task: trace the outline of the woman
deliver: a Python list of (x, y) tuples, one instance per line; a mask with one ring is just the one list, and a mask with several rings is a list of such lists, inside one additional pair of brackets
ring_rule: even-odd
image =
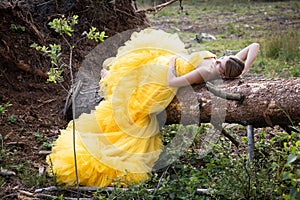
[(197, 65), (196, 69), (195, 69), (190, 72), (176, 78), (176, 62), (179, 57), (178, 56), (174, 57), (170, 60), (170, 65), (168, 75), (168, 82), (169, 86), (178, 87), (192, 84), (196, 83), (200, 83), (214, 79), (219, 77), (226, 78), (233, 78), (241, 76), (247, 72), (254, 61), (259, 51), (259, 43), (252, 43), (252, 44), (243, 49), (234, 56), (224, 56), (218, 59), (213, 55), (205, 57), (203, 61), (200, 61)]
[[(178, 87), (188, 84), (199, 83), (221, 75), (232, 76), (231, 72), (228, 72), (229, 67), (228, 60), (232, 58), (225, 57), (216, 61), (214, 54), (205, 51), (188, 55), (184, 45), (176, 34), (169, 34), (159, 30), (147, 29), (137, 33), (133, 33), (130, 40), (126, 42), (124, 46), (119, 49), (116, 57), (107, 59), (103, 65), (110, 70), (101, 72), (105, 77), (100, 81), (101, 91), (105, 99), (89, 114), (82, 114), (75, 122), (76, 135), (75, 140), (76, 146), (78, 177), (79, 185), (103, 187), (116, 183), (129, 184), (147, 180), (154, 164), (158, 158), (163, 147), (159, 132), (159, 126), (156, 115), (165, 109), (175, 96)], [(73, 125), (71, 121), (66, 129), (61, 130), (61, 134), (53, 145), (52, 153), (46, 158), (49, 165), (48, 171), (55, 176), (58, 183), (69, 185), (75, 185), (76, 181), (73, 150)], [(258, 45), (254, 44), (246, 48), (235, 56), (241, 60), (245, 61), (245, 73), (257, 55)], [(176, 74), (172, 73), (175, 68)]]

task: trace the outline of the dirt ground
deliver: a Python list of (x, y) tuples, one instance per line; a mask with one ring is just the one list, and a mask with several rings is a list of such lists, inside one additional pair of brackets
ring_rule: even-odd
[[(70, 84), (68, 79), (59, 84), (47, 83), (45, 78), (33, 73), (27, 72), (15, 66), (23, 62), (31, 66), (38, 67), (41, 71), (46, 72), (49, 68), (49, 62), (39, 53), (31, 49), (24, 45), (39, 42), (38, 35), (32, 38), (32, 35), (37, 34), (33, 26), (9, 14), (5, 15), (1, 14), (0, 27), (1, 32), (0, 36), (0, 51), (2, 51), (0, 62), (0, 104), (2, 105), (9, 102), (11, 105), (4, 114), (0, 115), (0, 134), (1, 153), (0, 164), (1, 168), (13, 171), (17, 175), (7, 176), (0, 176), (0, 198), (16, 192), (16, 190), (25, 189), (28, 191), (34, 191), (35, 186), (40, 183), (26, 179), (26, 176), (33, 176), (38, 177), (38, 171), (46, 168), (45, 158), (45, 154), (41, 154), (41, 151), (48, 151), (52, 148), (48, 145), (57, 138), (59, 130), (67, 125), (67, 121), (63, 116), (63, 111)], [(76, 72), (80, 63), (88, 53), (95, 45), (96, 43), (82, 42), (79, 48), (75, 51), (74, 60), (74, 72)], [(19, 31), (13, 32), (9, 27), (11, 23), (20, 24), (26, 27), (25, 33)], [(18, 54), (8, 54), (3, 52), (11, 51), (12, 48), (19, 49)], [(219, 31), (205, 26), (205, 30), (213, 34)], [(43, 24), (37, 24), (37, 29), (42, 29)], [(53, 37), (48, 31), (46, 38)], [(69, 77), (66, 69), (64, 76)], [(156, 22), (155, 26), (163, 26)], [(44, 182), (45, 187), (50, 182)], [(188, 20), (187, 24), (192, 23)], [(67, 56), (66, 51), (64, 56)], [(4, 56), (9, 55), (9, 57)]]
[[(137, 27), (143, 27), (147, 21), (143, 21), (145, 15), (128, 16), (131, 7), (125, 3), (112, 8), (113, 4), (102, 5), (100, 1), (93, 4), (93, 8), (100, 13), (96, 18), (94, 10), (90, 9), (88, 0), (80, 1), (56, 1), (30, 0), (26, 2), (5, 0), (0, 3), (0, 105), (10, 104), (0, 115), (0, 168), (1, 172), (0, 179), (0, 199), (17, 199), (16, 191), (24, 188), (28, 191), (33, 191), (35, 186), (40, 185), (46, 186), (51, 182), (44, 171), (46, 167), (45, 159), (46, 154), (42, 152), (51, 150), (51, 144), (57, 137), (60, 129), (66, 127), (68, 121), (63, 114), (65, 104), (70, 88), (70, 74), (67, 68), (63, 72), (64, 81), (56, 84), (46, 82), (46, 73), (50, 68), (51, 64), (49, 58), (29, 46), (34, 42), (40, 45), (57, 44), (62, 44), (62, 59), (67, 62), (69, 54), (67, 46), (62, 37), (50, 30), (48, 24), (51, 20), (64, 14), (70, 15), (75, 13), (80, 15), (79, 22), (73, 35), (74, 41), (78, 40), (82, 37), (81, 33), (93, 26), (92, 22), (97, 25), (98, 30), (103, 31), (109, 36), (119, 32)], [(73, 60), (73, 73), (77, 72), (81, 62), (84, 58), (98, 43), (84, 39), (78, 43), (74, 51)], [(122, 6), (123, 12), (119, 12), (118, 6)], [(8, 175), (5, 170), (9, 170)]]
[[(50, 150), (42, 143), (48, 141), (53, 141), (57, 134), (59, 129), (65, 127), (67, 121), (62, 117), (62, 112), (67, 92), (63, 87), (69, 88), (69, 80), (60, 84), (47, 83), (45, 79), (35, 74), (23, 71), (15, 66), (19, 63), (10, 62), (12, 60), (26, 59), (26, 63), (32, 66), (40, 66), (40, 70), (46, 72), (50, 62), (43, 60), (41, 56), (24, 45), (29, 44), (33, 42), (28, 34), (12, 33), (8, 33), (7, 26), (2, 22), (0, 26), (0, 30), (7, 30), (5, 34), (13, 34), (8, 38), (2, 38), (1, 43), (1, 49), (8, 49), (12, 46), (20, 49), (16, 59), (12, 58), (5, 59), (1, 56), (0, 65), (0, 104), (2, 105), (8, 102), (12, 105), (5, 110), (7, 110), (4, 114), (0, 116), (0, 133), (2, 138), (1, 157), (0, 162), (1, 168), (15, 172), (16, 176), (4, 176), (1, 183), (0, 197), (9, 194), (13, 194), (16, 188), (21, 188), (25, 187), (21, 176), (25, 176), (37, 172), (45, 166), (45, 155), (38, 154), (42, 150)], [(16, 120), (7, 121), (7, 118), (12, 117)], [(13, 19), (6, 18), (8, 21)]]

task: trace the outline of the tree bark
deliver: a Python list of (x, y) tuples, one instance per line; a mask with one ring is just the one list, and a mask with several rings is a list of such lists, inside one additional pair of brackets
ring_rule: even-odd
[[(193, 90), (187, 88), (181, 88), (174, 99), (166, 109), (166, 124), (182, 123), (185, 124), (217, 122), (237, 123), (244, 125), (253, 125), (253, 127), (264, 127), (278, 125), (285, 127), (289, 125), (297, 125), (300, 121), (300, 78), (282, 79), (265, 79), (250, 78), (246, 79), (238, 79), (225, 82), (217, 87), (228, 93), (241, 94), (245, 98), (241, 101), (229, 100), (222, 99), (212, 94), (205, 86), (205, 84), (193, 86)], [(195, 106), (195, 100), (200, 103)], [(216, 115), (212, 117), (212, 112), (216, 113)], [(222, 112), (224, 112), (222, 118)]]

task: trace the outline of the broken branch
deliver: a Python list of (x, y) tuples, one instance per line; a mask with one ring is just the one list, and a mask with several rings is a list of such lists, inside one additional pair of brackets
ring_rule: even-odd
[(154, 7), (143, 10), (137, 10), (136, 13), (150, 13), (155, 12), (155, 13), (159, 11), (165, 7), (179, 0), (172, 0), (167, 2)]
[(206, 85), (209, 91), (214, 94), (214, 95), (227, 100), (233, 100), (241, 102), (243, 101), (244, 97), (243, 95), (234, 93), (229, 93), (221, 89), (216, 87), (216, 86), (209, 82), (206, 82)]
[(33, 71), (32, 67), (31, 67), (27, 64), (20, 62), (17, 65), (16, 63), (17, 68), (18, 68), (26, 72), (30, 72), (31, 73), (36, 74), (41, 77), (47, 79), (49, 78), (49, 75), (45, 73), (39, 69), (34, 69)]

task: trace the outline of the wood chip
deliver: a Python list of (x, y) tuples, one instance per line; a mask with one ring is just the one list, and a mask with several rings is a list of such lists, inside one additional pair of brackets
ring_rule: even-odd
[(43, 155), (47, 155), (51, 153), (51, 151), (42, 150), (38, 152), (38, 154)]
[(14, 176), (17, 174), (14, 172), (9, 170), (3, 169), (0, 170), (0, 175), (9, 176)]

